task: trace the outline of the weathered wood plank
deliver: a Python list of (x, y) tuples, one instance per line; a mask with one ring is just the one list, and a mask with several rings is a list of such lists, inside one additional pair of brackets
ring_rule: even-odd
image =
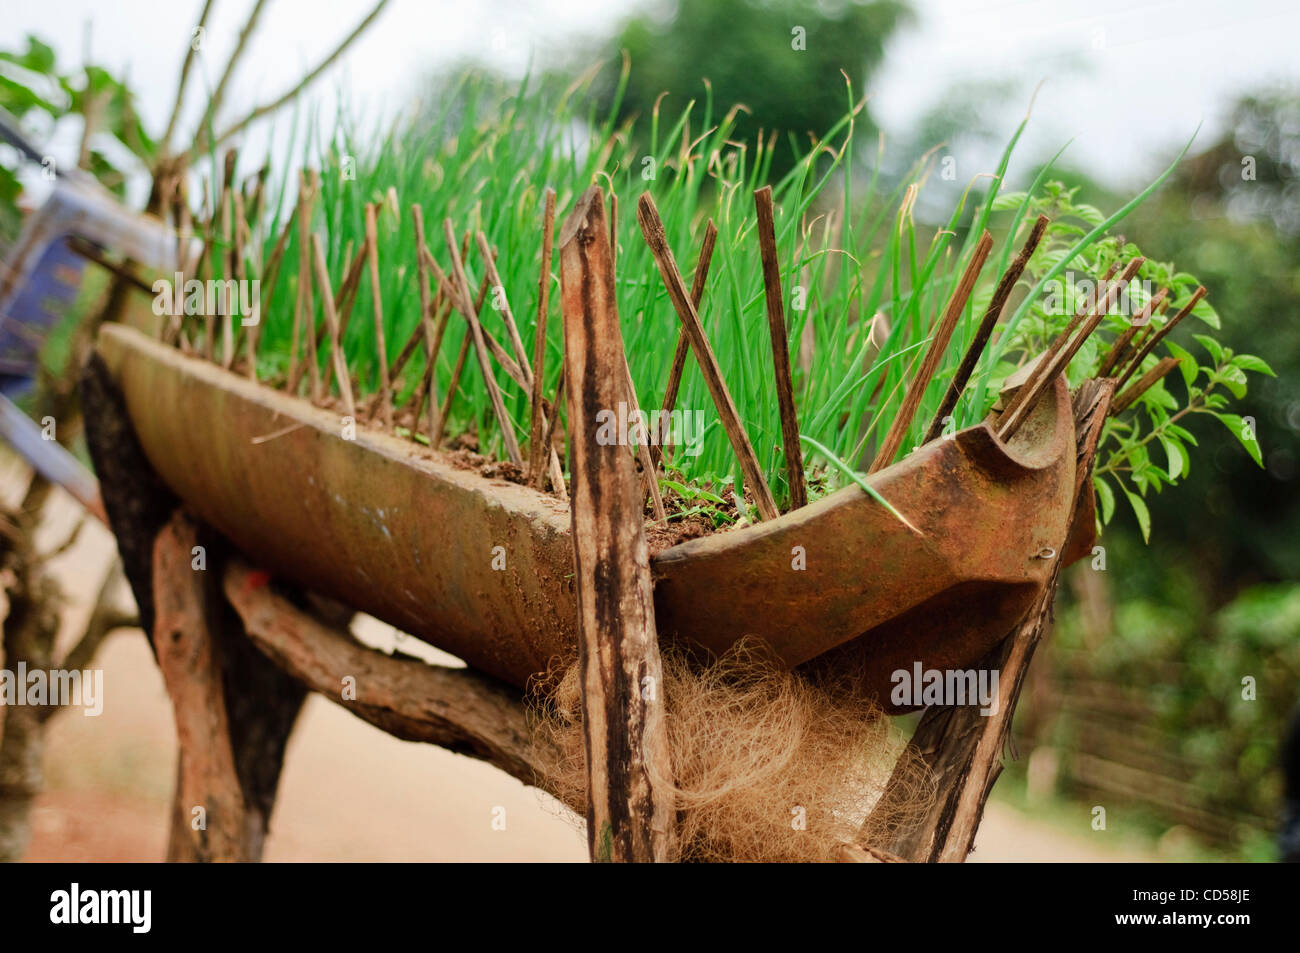
[(570, 435), (572, 520), (575, 552), (579, 619), (579, 654), (588, 773), (588, 844), (593, 861), (668, 861), (676, 854), (672, 803), (666, 787), (672, 776), (666, 728), (662, 714), (662, 681), (641, 495), (630, 449), (597, 441), (597, 415), (626, 397), (620, 366), (624, 351), (616, 306), (610, 234), (601, 190), (594, 186), (586, 191), (565, 223), (560, 236), (561, 280)]

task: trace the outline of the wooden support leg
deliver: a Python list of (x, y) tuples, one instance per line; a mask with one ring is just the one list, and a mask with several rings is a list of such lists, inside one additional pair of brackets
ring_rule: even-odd
[(666, 861), (674, 859), (676, 835), (669, 791), (672, 774), (663, 705), (662, 681), (643, 517), (643, 500), (630, 448), (598, 443), (596, 415), (626, 398), (621, 370), (624, 354), (615, 301), (613, 261), (603, 197), (598, 186), (587, 190), (565, 223), (560, 238), (562, 300), (571, 445), (571, 508), (577, 576), (580, 668), (588, 777), (588, 841), (592, 861)]
[(235, 767), (213, 629), (220, 624), (205, 563), (198, 569), (191, 564), (198, 549), (198, 525), (179, 511), (155, 540), (153, 587), (155, 602), (155, 623), (153, 639), (162, 673), (173, 705), (180, 750), (177, 786), (169, 860), (206, 861), (242, 861), (251, 859), (244, 832), (244, 802)]
[[(1020, 625), (976, 667), (999, 671), (997, 712), (986, 717), (975, 707), (930, 707), (921, 719), (911, 741), (937, 778), (937, 796), (923, 823), (901, 832), (885, 849), (908, 861), (963, 862), (972, 848), (985, 803), (1002, 768), (1001, 753), (1009, 737), (1012, 721), (1029, 664), (1050, 620), (1065, 540), (1054, 554), (1056, 565), (1041, 595)], [(1077, 510), (1091, 475), (1096, 448), (1114, 391), (1113, 380), (1085, 381), (1075, 398), (1076, 460), (1075, 498)], [(882, 797), (881, 809), (891, 810), (891, 796), (897, 779), (899, 796), (908, 798), (907, 779), (901, 776), (891, 781)]]
[[(305, 689), (261, 654), (245, 635), (237, 616), (227, 603), (204, 589), (176, 595), (166, 608), (171, 619), (187, 618), (189, 599), (206, 605), (207, 645), (205, 649), (219, 665), (217, 679), (226, 722), (225, 735), (242, 801), (239, 841), (243, 857), (258, 859), (273, 806), (286, 744), (305, 695)], [(101, 359), (93, 353), (82, 376), (82, 399), (88, 443), (126, 575), (140, 611), (140, 620), (161, 663), (165, 643), (152, 637), (163, 631), (155, 604), (156, 544), (164, 529), (171, 527), (167, 558), (182, 570), (161, 574), (168, 580), (188, 578), (197, 587), (191, 563), (193, 545), (206, 545), (208, 579), (217, 586), (222, 554), (214, 540), (183, 547), (169, 520), (176, 506), (176, 499), (149, 466), (133, 430), (122, 399)], [(188, 838), (193, 816), (178, 803), (176, 823), (183, 823)], [(210, 707), (218, 695), (209, 688), (205, 698)], [(185, 841), (172, 838), (178, 849)]]

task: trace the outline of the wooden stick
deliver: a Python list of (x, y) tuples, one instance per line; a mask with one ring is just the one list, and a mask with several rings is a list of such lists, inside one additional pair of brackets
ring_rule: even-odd
[(377, 246), (377, 205), (368, 202), (365, 208), (365, 232), (368, 251), (368, 258), (379, 377), (379, 392), (376, 400), (384, 428), (392, 426), (391, 383), (388, 371), (388, 359), (383, 324), (382, 297), (379, 279), (379, 266)]
[[(469, 348), (473, 340), (467, 325), (452, 373), (447, 394), (439, 412), (439, 420), (436, 436), (431, 437), (432, 445), (435, 449), (440, 446), (445, 430), (445, 424), (462, 375)], [(474, 304), (475, 313), (481, 310), (488, 288), (486, 277), (481, 282)], [(430, 369), (426, 367), (428, 384), (427, 389), (432, 414), (436, 396), (432, 388), (435, 382)], [(423, 252), (426, 257), (426, 265), (433, 260), (426, 247)], [(448, 285), (452, 295), (456, 295), (456, 288), (449, 280)], [(419, 405), (425, 397), (421, 395)], [(417, 404), (417, 415), (420, 408)], [(440, 270), (436, 274), (442, 274)]]
[[(246, 339), (247, 344), (248, 378), (256, 382), (256, 350), (261, 318), (260, 296), (254, 298), (250, 293), (249, 298), (254, 314), (242, 316), (240, 324), (240, 337)], [(234, 248), (235, 276), (241, 289), (247, 286), (247, 265), (245, 259), (245, 247), (241, 236), (244, 214), (242, 195), (236, 190), (234, 198), (235, 202), (236, 226)], [(241, 290), (240, 297), (241, 302), (243, 297)]]
[[(717, 229), (712, 219), (708, 219), (703, 238), (692, 283), (691, 300), (697, 311), (701, 303), (706, 284), (717, 234)], [(684, 327), (680, 327), (662, 407), (665, 417), (674, 410), (687, 355), (690, 349), (690, 342)], [(666, 455), (668, 448), (663, 448)]]
[[(341, 345), (345, 337), (367, 255), (367, 245), (363, 240), (363, 246), (352, 259), (337, 293), (334, 298), (334, 305), (339, 324), (338, 337)], [(326, 367), (326, 375), (323, 383), (324, 389), (328, 392), (334, 379), (335, 369), (331, 361)]]
[(790, 496), (790, 509), (799, 509), (807, 503), (807, 493), (789, 355), (789, 344), (784, 312), (778, 255), (774, 226), (774, 211), (771, 186), (766, 186), (754, 192), (758, 234), (765, 289), (769, 335), (773, 355), (775, 380)]
[(541, 465), (548, 455), (541, 445), (542, 433), (548, 426), (542, 412), (546, 350), (546, 333), (548, 317), (556, 195), (554, 189), (547, 187), (544, 193), (543, 231), (540, 272), (538, 286), (538, 306), (534, 340), (534, 351), (532, 364), (533, 382), (530, 405), (529, 456), (530, 483), (540, 489), (542, 484)]
[[(506, 412), (500, 389), (496, 381), (489, 358), (489, 354), (475, 308), (468, 308), (464, 316), (469, 323), (479, 364), (493, 409), (501, 431), (504, 445), (511, 462), (522, 464), (522, 458), (509, 416)], [(443, 227), (452, 261), (453, 274), (458, 284), (461, 298), (468, 303), (469, 295), (469, 285), (456, 243), (455, 233), (450, 219), (444, 219)]]
[[(553, 412), (548, 421), (542, 439), (542, 445), (545, 451), (553, 455), (557, 453), (553, 447), (553, 437), (560, 415), (560, 406), (563, 399), (565, 387), (565, 371), (562, 363), (556, 390), (556, 394), (552, 404)], [(569, 496), (561, 471), (557, 480), (553, 474), (552, 485), (563, 500)], [(541, 489), (541, 479), (540, 474), (535, 478), (534, 487)]]
[[(195, 807), (203, 809), (205, 823), (200, 830), (189, 824), (174, 828), (170, 856), (190, 860), (231, 862), (251, 859), (246, 824), (246, 807), (235, 764), (220, 666), (214, 647), (215, 635), (211, 627), (220, 616), (216, 596), (204, 573), (192, 569), (193, 549), (198, 543), (198, 526), (178, 511), (156, 538), (153, 546), (152, 589), (154, 601), (153, 643), (172, 705), (180, 751), (175, 808), (189, 819)], [(187, 840), (178, 843), (174, 838), (187, 835)]]
[[(1063, 537), (1057, 549), (1052, 573), (1025, 618), (1004, 641), (974, 667), (978, 670), (1000, 671), (996, 709), (986, 717), (978, 705), (950, 707), (930, 706), (921, 718), (911, 740), (937, 782), (937, 796), (920, 824), (899, 830), (891, 842), (873, 845), (913, 862), (962, 862), (971, 850), (987, 799), (1002, 768), (1001, 760), (1029, 664), (1047, 629), (1056, 590), (1061, 555), (1066, 541)], [(1081, 491), (1089, 484), (1096, 448), (1114, 389), (1111, 380), (1088, 380), (1080, 387), (1072, 403), (1076, 440), (1075, 509), (1081, 504)], [(914, 775), (909, 764), (906, 770), (897, 770), (874, 809), (887, 814), (900, 803), (915, 803)]]
[(1135, 403), (1144, 393), (1180, 364), (1180, 358), (1170, 357), (1164, 357), (1154, 366), (1146, 372), (1116, 398), (1111, 409), (1111, 415), (1117, 415), (1122, 413)]
[(493, 252), (483, 232), (479, 230), (476, 234), (477, 245), (484, 262), (485, 272), (494, 290), (494, 297), (498, 296), (501, 303), (501, 313), (516, 360), (531, 385), (532, 375), (529, 365), (529, 360), (505, 292), (504, 285), (496, 269)]
[(295, 226), (298, 211), (297, 204), (291, 210), (283, 230), (277, 240), (267, 261), (265, 270), (262, 276), (262, 312), (266, 313), (270, 306), (274, 290), (277, 282), (283, 256), (290, 236)]
[(946, 419), (954, 410), (991, 337), (992, 332), (1015, 286), (1042, 238), (1049, 221), (1047, 217), (1040, 215), (1022, 249), (1002, 277), (992, 297), (980, 324), (923, 439), (923, 444), (932, 441), (942, 433)]
[[(470, 314), (474, 314), (473, 323), (478, 325), (479, 332), (489, 351), (496, 359), (508, 376), (527, 392), (531, 392), (531, 380), (525, 375), (523, 370), (478, 320), (478, 315), (482, 309), (482, 299), (475, 307), (470, 307), (468, 291), (462, 294), (457, 282), (450, 281), (430, 253), (425, 249), (424, 253), (426, 265), (440, 283), (445, 281), (451, 291), (456, 309), (467, 322), (471, 321)], [(487, 288), (487, 278), (486, 273), (481, 286)]]
[[(468, 668), (454, 668), (391, 656), (359, 644), (348, 632), (328, 625), (301, 610), (267, 583), (266, 574), (232, 559), (222, 574), (223, 591), (243, 623), (251, 642), (280, 668), (309, 688), (399, 739), (434, 744), (492, 765), (526, 784), (554, 790), (542, 767), (558, 754), (536, 746), (545, 744), (530, 733), (524, 701), (517, 689)], [(338, 688), (344, 674), (361, 673), (355, 697), (346, 697)]]
[(331, 348), (331, 359), (343, 402), (345, 415), (355, 418), (356, 410), (351, 385), (339, 332), (339, 324), (334, 305), (334, 296), (331, 288), (323, 244), (318, 234), (313, 234), (311, 238), (315, 269), (315, 279), (321, 291), (321, 297)]
[[(645, 440), (638, 440), (634, 448), (644, 488), (651, 500), (653, 514), (656, 521), (663, 522), (667, 517), (658, 485), (658, 471), (649, 448), (649, 434), (645, 433)], [(628, 419), (640, 419), (639, 402), (624, 351), (620, 356), (622, 382), (626, 397)]]
[(632, 459), (623, 447), (598, 443), (595, 409), (615, 407), (625, 389), (615, 370), (624, 352), (616, 306), (613, 259), (601, 190), (594, 186), (588, 189), (564, 224), (560, 239), (561, 275), (566, 371), (572, 382), (567, 403), (572, 429), (572, 518), (578, 600), (579, 658), (588, 780), (587, 826), (592, 861), (661, 862), (674, 859), (676, 841), (671, 793), (672, 773), (662, 691), (645, 691), (662, 683), (642, 500)]
[(653, 255), (676, 311), (686, 331), (721, 421), (736, 454), (744, 477), (750, 488), (762, 519), (776, 519), (779, 514), (749, 439), (743, 427), (695, 308), (687, 294), (682, 278), (667, 242), (665, 230), (652, 199), (648, 193), (643, 193), (638, 203), (638, 219), (643, 236)]
[[(1106, 316), (1118, 293), (1126, 287), (1145, 261), (1141, 256), (1130, 261), (1118, 277), (1107, 285), (1103, 293), (1096, 298), (1089, 316), (1073, 339), (1053, 353), (1049, 351), (1040, 361), (1034, 372), (1016, 394), (999, 422), (998, 435), (1003, 441), (1009, 440), (1028, 416), (1040, 396), (1067, 367), (1081, 346)], [(1054, 349), (1062, 339), (1059, 335)]]
[[(421, 307), (421, 318), (417, 330), (424, 328), (426, 363), (425, 373), (417, 390), (422, 390), (430, 394), (429, 439), (432, 447), (441, 426), (438, 403), (432, 396), (436, 370), (436, 361), (444, 333), (448, 315), (436, 304), (431, 304), (429, 298), (429, 277), (424, 261), (424, 251), (427, 245), (422, 207), (417, 202), (411, 205), (411, 211), (417, 246), (416, 255)], [(418, 429), (419, 418), (424, 397), (420, 396), (416, 402), (413, 430)], [(442, 302), (444, 294), (444, 287), (440, 282), (436, 302)], [(400, 363), (389, 376), (395, 380), (401, 370)], [(438, 312), (431, 324), (430, 309)]]
[(1039, 363), (1005, 409), (1003, 419), (1016, 410), (1024, 398), (1040, 386), (1042, 373), (1068, 341), (1085, 317), (1095, 313), (1095, 306), (1104, 294), (1108, 294), (1117, 288), (1117, 283), (1107, 284), (1118, 269), (1118, 261), (1109, 267), (1098, 283), (1095, 295), (1085, 299), (1067, 325), (1057, 336), (1039, 359)]
[[(220, 207), (222, 235), (226, 248), (226, 258), (225, 277), (229, 278), (233, 275), (236, 250), (235, 229), (233, 219), (234, 194), (237, 190), (234, 186), (234, 176), (237, 153), (232, 149), (227, 151), (224, 158), (224, 173)], [(233, 361), (235, 349), (232, 302), (227, 300), (223, 302), (222, 327), (222, 346), (221, 367), (229, 369)]]
[(1127, 369), (1118, 378), (1116, 386), (1117, 390), (1123, 387), (1132, 375), (1159, 343), (1191, 312), (1194, 307), (1207, 293), (1205, 286), (1198, 286), (1184, 306), (1158, 330), (1150, 334), (1134, 359), (1127, 365)]
[(877, 472), (893, 463), (933, 376), (936, 371), (992, 246), (992, 236), (986, 229), (981, 236), (967, 265), (940, 319), (920, 367), (910, 382), (898, 411), (868, 470), (869, 474)]
[[(472, 341), (471, 333), (467, 327), (454, 365), (448, 390), (439, 413), (439, 425), (431, 444), (434, 449), (438, 449), (441, 445), (445, 430), (445, 423), (449, 416), (450, 411), (467, 358)], [(434, 394), (430, 390), (431, 412)]]
[(1119, 364), (1120, 359), (1128, 353), (1129, 346), (1133, 339), (1143, 328), (1148, 327), (1150, 318), (1156, 308), (1162, 305), (1169, 290), (1162, 287), (1134, 317), (1128, 326), (1116, 340), (1099, 367), (1097, 377), (1108, 377)]
[[(299, 269), (298, 274), (297, 299), (291, 341), (288, 374), (288, 392), (296, 395), (301, 379), (302, 369), (299, 364), (299, 343), (304, 321), (310, 326), (314, 319), (314, 307), (312, 299), (310, 252), (310, 223), (312, 198), (309, 175), (305, 169), (299, 172), (298, 219)], [(319, 388), (317, 384), (314, 358), (315, 348), (309, 345), (308, 350), (309, 362), (312, 366), (313, 400), (317, 397)]]

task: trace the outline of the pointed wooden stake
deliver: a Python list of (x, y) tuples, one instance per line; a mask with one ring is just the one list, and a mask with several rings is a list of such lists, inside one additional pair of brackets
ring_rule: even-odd
[(1118, 377), (1116, 389), (1122, 388), (1132, 375), (1160, 342), (1192, 311), (1195, 306), (1207, 293), (1205, 286), (1198, 286), (1184, 306), (1158, 330), (1152, 332), (1148, 337), (1134, 359), (1127, 365), (1127, 369)]
[(645, 192), (638, 201), (638, 219), (642, 233), (655, 259), (670, 298), (687, 334), (724, 428), (736, 453), (745, 480), (753, 495), (762, 519), (775, 519), (780, 515), (720, 370), (667, 242), (665, 230), (651, 197)]
[(770, 341), (773, 354), (775, 379), (790, 495), (790, 509), (799, 509), (807, 503), (807, 495), (789, 355), (789, 344), (784, 312), (779, 263), (774, 226), (774, 211), (771, 186), (766, 186), (754, 192)]
[(1179, 365), (1181, 359), (1173, 357), (1165, 357), (1145, 373), (1116, 398), (1110, 412), (1112, 416), (1122, 413), (1135, 403), (1143, 394)]
[(949, 343), (954, 330), (992, 246), (992, 235), (986, 230), (982, 235), (941, 317), (917, 374), (910, 381), (899, 410), (868, 471), (870, 475), (893, 463), (929, 384)]
[[(594, 186), (585, 193), (565, 223), (560, 242), (566, 373), (572, 384), (567, 402), (571, 424), (572, 518), (578, 600), (579, 660), (588, 780), (587, 823), (589, 849), (592, 861), (657, 862), (674, 860), (676, 835), (671, 793), (672, 770), (663, 705), (662, 679), (641, 494), (633, 461), (625, 447), (597, 440), (597, 411), (615, 407), (626, 390), (616, 370), (624, 352), (615, 301), (613, 262), (601, 190)], [(647, 693), (645, 685), (659, 685), (661, 689)]]
[[(706, 284), (718, 230), (712, 219), (708, 219), (692, 281), (691, 302), (698, 312)], [(683, 326), (679, 331), (662, 407), (665, 419), (674, 410), (687, 355), (690, 349), (690, 340)], [(666, 446), (656, 446), (656, 451), (662, 451), (662, 456), (671, 457), (670, 448)]]
[(1129, 354), (1129, 346), (1136, 335), (1149, 325), (1150, 318), (1156, 309), (1163, 305), (1169, 289), (1161, 288), (1134, 317), (1128, 326), (1116, 340), (1099, 367), (1096, 376), (1100, 378), (1108, 376), (1121, 365), (1119, 361)]
[(339, 328), (323, 245), (318, 234), (312, 234), (311, 239), (315, 270), (315, 279), (321, 291), (322, 307), (325, 315), (326, 327), (330, 340), (331, 362), (335, 370), (335, 377), (338, 381), (345, 414), (355, 418), (356, 410), (345, 358), (339, 333)]
[(1001, 279), (991, 299), (982, 321), (923, 439), (923, 444), (932, 441), (942, 433), (946, 418), (952, 413), (991, 337), (992, 332), (1016, 284), (1041, 240), (1049, 221), (1046, 217), (1040, 215), (1022, 249)]
[(379, 381), (379, 392), (376, 400), (383, 425), (387, 428), (392, 424), (391, 384), (388, 372), (388, 359), (383, 324), (382, 296), (379, 280), (379, 268), (377, 242), (377, 206), (370, 202), (365, 209), (365, 229), (368, 257)]
[[(548, 318), (556, 194), (552, 188), (546, 187), (544, 195), (543, 231), (540, 272), (538, 287), (538, 306), (534, 340), (534, 349), (532, 365), (533, 385), (530, 404), (529, 459), (530, 481), (540, 489), (542, 461), (547, 459), (549, 447), (543, 449), (542, 438), (547, 422), (543, 413), (547, 322)], [(556, 406), (554, 413), (559, 414)]]
[(1009, 440), (1028, 416), (1040, 396), (1067, 367), (1084, 342), (1105, 317), (1120, 291), (1127, 286), (1144, 262), (1145, 258), (1139, 257), (1132, 260), (1098, 298), (1089, 316), (1073, 339), (1048, 359), (1045, 355), (1030, 378), (1019, 390), (999, 423), (998, 436), (1004, 441)]
[[(469, 323), (478, 361), (489, 397), (502, 434), (503, 444), (512, 463), (522, 464), (522, 457), (513, 429), (513, 425), (506, 411), (501, 393), (493, 372), (476, 308), (466, 307), (465, 318)], [(469, 305), (469, 285), (457, 246), (455, 232), (450, 219), (444, 219), (444, 232), (452, 259), (453, 274), (458, 285), (461, 299)]]

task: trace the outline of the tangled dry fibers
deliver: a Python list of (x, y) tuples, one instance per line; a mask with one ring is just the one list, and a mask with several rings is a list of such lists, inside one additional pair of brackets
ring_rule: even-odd
[[(934, 797), (934, 784), (924, 764), (879, 707), (855, 691), (852, 677), (814, 677), (782, 669), (754, 646), (741, 643), (721, 658), (704, 665), (668, 648), (663, 655), (664, 695), (674, 778), (669, 780), (678, 817), (682, 861), (825, 861), (844, 842), (884, 847), (900, 829), (917, 825)], [(581, 816), (586, 804), (586, 775), (578, 664), (557, 665), (532, 686), (534, 754), (544, 770), (544, 787)], [(891, 772), (896, 774), (888, 810), (874, 810)]]

